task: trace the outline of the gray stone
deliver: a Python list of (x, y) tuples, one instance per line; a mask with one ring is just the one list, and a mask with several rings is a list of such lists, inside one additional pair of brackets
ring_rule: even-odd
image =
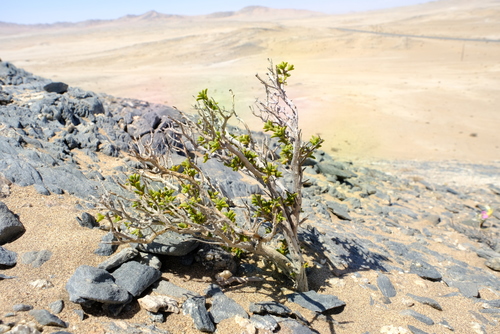
[(0, 274), (0, 280), (7, 279), (12, 279), (17, 277), (14, 276), (10, 276), (2, 274)]
[(471, 282), (458, 282), (452, 281), (454, 282), (448, 282), (447, 280), (447, 284), (450, 286), (458, 288), (461, 294), (466, 297), (469, 298), (478, 298), (479, 296), (478, 284)]
[(495, 271), (500, 271), (500, 257), (493, 257), (495, 258), (491, 258), (486, 261), (485, 264), (487, 267)]
[(76, 217), (77, 220), (80, 226), (92, 229), (93, 228), (98, 227), (99, 225), (96, 221), (96, 220), (93, 216), (86, 212), (84, 212), (83, 214), (82, 212), (82, 217)]
[(333, 176), (342, 181), (349, 178), (357, 177), (358, 176), (354, 173), (346, 170), (343, 170), (331, 163), (326, 163), (322, 162), (318, 164), (318, 165), (320, 172), (326, 175)]
[(410, 273), (415, 274), (422, 278), (433, 281), (438, 281), (442, 279), (442, 275), (439, 273), (435, 267), (423, 261), (413, 261), (411, 264), (410, 269)]
[[(139, 252), (138, 256), (136, 259), (137, 262), (144, 264), (157, 269), (160, 270), (162, 266), (162, 263), (160, 259), (156, 256), (152, 254), (148, 253)], [(182, 258), (186, 256), (181, 257)], [(187, 256), (190, 254), (186, 255)]]
[(228, 270), (233, 273), (235, 273), (237, 268), (237, 264), (233, 254), (230, 253), (217, 246), (203, 245), (197, 252), (195, 257), (196, 261), (201, 263), (204, 267), (211, 270), (220, 271)]
[[(7, 180), (18, 185), (23, 186), (29, 186), (35, 184), (42, 184), (42, 179), (38, 171), (32, 166), (27, 162), (16, 159), (9, 158), (5, 158), (0, 161), (0, 170), (3, 174)], [(3, 211), (0, 205), (0, 213)], [(1, 235), (1, 229), (0, 231), (0, 237)]]
[(491, 307), (498, 308), (500, 308), (500, 299), (494, 299), (496, 300), (482, 301), (487, 304)]
[(14, 251), (10, 251), (0, 246), (0, 268), (5, 267), (12, 267), (16, 265), (17, 263), (17, 255)]
[(269, 302), (264, 302), (250, 303), (249, 307), (249, 311), (255, 314), (265, 315), (267, 314), (281, 316), (286, 317), (292, 315), (292, 310), (280, 303), (273, 301), (267, 301)]
[(118, 267), (122, 264), (136, 257), (139, 253), (137, 249), (129, 247), (122, 249), (121, 251), (102, 262), (98, 265), (98, 268), (103, 269), (108, 271), (114, 268)]
[(115, 283), (119, 286), (127, 290), (131, 294), (136, 297), (138, 296), (146, 289), (161, 277), (161, 273), (158, 269), (133, 261), (123, 264), (111, 274), (115, 279)]
[(331, 201), (328, 201), (325, 203), (328, 208), (334, 215), (343, 220), (352, 220), (348, 212), (349, 212), (347, 205)]
[(61, 313), (64, 307), (64, 303), (63, 300), (58, 300), (49, 304), (49, 307), (52, 313), (57, 314)]
[(388, 276), (381, 274), (379, 274), (377, 278), (377, 285), (380, 290), (384, 296), (390, 298), (395, 297), (397, 293), (395, 289)]
[(147, 311), (147, 315), (148, 314), (151, 321), (151, 322), (155, 323), (164, 323), (166, 320), (165, 314), (161, 312), (153, 312)]
[(56, 316), (45, 310), (32, 310), (28, 313), (33, 316), (38, 323), (43, 326), (52, 326), (66, 328), (69, 326), (66, 323)]
[(8, 208), (3, 202), (0, 202), (0, 245), (3, 245), (14, 240), (18, 238), (25, 232), (25, 228), (16, 215), (11, 211)]
[(131, 297), (127, 290), (121, 287), (116, 284), (113, 276), (104, 270), (85, 265), (78, 267), (75, 272), (68, 281), (66, 285), (66, 290), (68, 291), (70, 301), (81, 304), (89, 300), (110, 304), (123, 304), (129, 302)]
[(33, 268), (37, 268), (41, 266), (51, 258), (52, 254), (52, 252), (48, 250), (42, 250), (40, 251), (33, 251), (23, 254), (22, 259), (23, 263), (26, 264), (31, 264)]
[(18, 312), (24, 312), (29, 311), (33, 309), (33, 306), (25, 304), (17, 304), (13, 306), (13, 311)]
[(211, 333), (215, 331), (215, 326), (211, 319), (209, 314), (205, 306), (205, 297), (197, 296), (199, 297), (192, 297), (186, 300), (183, 305), (183, 313), (186, 315), (190, 315), (193, 321), (196, 328), (201, 331)]
[(267, 315), (259, 315), (257, 314), (250, 317), (250, 320), (253, 326), (258, 329), (261, 329), (273, 332), (279, 326), (277, 321), (271, 316)]
[(116, 250), (118, 247), (118, 245), (113, 245), (112, 242), (117, 240), (113, 233), (109, 232), (101, 238), (101, 242), (99, 243), (99, 247), (93, 252), (96, 254), (102, 256), (109, 256), (113, 254)]
[(407, 293), (407, 295), (416, 301), (425, 305), (428, 305), (440, 311), (444, 311), (443, 310), (440, 304), (436, 301), (430, 298), (426, 297), (422, 297)]
[(417, 312), (413, 310), (405, 310), (399, 313), (402, 315), (407, 316), (411, 316), (416, 319), (428, 325), (433, 325), (434, 323), (434, 321), (430, 318)]
[(175, 298), (181, 298), (185, 299), (193, 297), (199, 297), (201, 296), (197, 293), (176, 285), (168, 281), (162, 280), (153, 285), (153, 291), (158, 294), (165, 295)]
[(238, 315), (244, 318), (249, 318), (244, 308), (232, 299), (226, 296), (222, 291), (219, 286), (211, 283), (205, 291), (206, 297), (212, 297), (212, 306), (209, 311), (209, 313), (216, 324), (226, 319), (228, 319)]
[(175, 256), (182, 256), (187, 254), (194, 250), (198, 245), (198, 241), (193, 240), (192, 236), (188, 235), (183, 235), (173, 232), (169, 231), (159, 236), (152, 242), (148, 244), (141, 244), (137, 245), (137, 249), (144, 252), (156, 254)]
[(43, 87), (44, 90), (50, 93), (55, 93), (62, 94), (68, 91), (68, 85), (62, 82), (51, 82)]
[(321, 313), (329, 310), (334, 309), (341, 311), (345, 307), (346, 303), (342, 301), (337, 297), (333, 295), (318, 294), (316, 291), (311, 290), (307, 292), (300, 292), (287, 295), (288, 300), (297, 304), (305, 308), (315, 312)]

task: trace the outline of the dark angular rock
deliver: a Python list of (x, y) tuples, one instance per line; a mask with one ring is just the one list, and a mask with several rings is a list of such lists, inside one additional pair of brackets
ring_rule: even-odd
[(101, 238), (98, 249), (95, 250), (94, 253), (101, 256), (109, 256), (113, 254), (116, 250), (118, 247), (118, 245), (114, 245), (110, 242), (116, 241), (117, 240), (113, 233), (109, 232)]
[(200, 262), (205, 268), (212, 270), (219, 271), (228, 270), (233, 273), (237, 272), (236, 271), (237, 265), (234, 255), (230, 253), (217, 246), (203, 245), (197, 252), (195, 257), (196, 261)]
[(43, 326), (52, 326), (66, 328), (69, 326), (66, 323), (56, 316), (45, 310), (32, 310), (28, 313), (33, 316), (38, 323)]
[(33, 268), (37, 268), (41, 266), (51, 258), (52, 254), (52, 252), (48, 250), (42, 250), (40, 251), (34, 251), (23, 254), (22, 259), (23, 263), (26, 264), (31, 264)]
[(123, 249), (118, 253), (110, 257), (98, 265), (98, 268), (103, 269), (108, 271), (114, 268), (118, 267), (122, 264), (136, 257), (139, 253), (135, 248), (128, 247)]
[(149, 253), (165, 255), (176, 256), (182, 256), (187, 254), (194, 250), (199, 245), (198, 241), (192, 239), (192, 237), (188, 235), (183, 235), (173, 232), (169, 231), (159, 236), (152, 242), (148, 244), (141, 244), (137, 245), (137, 249), (140, 251)]
[(222, 291), (218, 285), (210, 284), (208, 288), (204, 291), (207, 297), (212, 297), (212, 306), (210, 309), (209, 313), (213, 320), (216, 324), (226, 319), (228, 319), (238, 315), (244, 318), (249, 318), (248, 315), (242, 306), (241, 306), (232, 299), (226, 296)]
[(64, 83), (60, 82), (53, 82), (48, 84), (43, 87), (44, 90), (50, 93), (55, 93), (62, 94), (68, 91), (68, 85)]
[(267, 301), (269, 302), (264, 302), (250, 303), (249, 307), (249, 311), (255, 314), (265, 315), (267, 314), (280, 316), (284, 317), (288, 317), (292, 314), (292, 310), (280, 303), (273, 301)]
[(400, 313), (401, 315), (410, 316), (428, 325), (433, 325), (434, 323), (434, 321), (430, 318), (417, 312), (413, 310), (405, 310)]
[(0, 105), (6, 105), (12, 103), (12, 98), (11, 94), (8, 93), (3, 91), (0, 91)]
[(3, 202), (0, 202), (0, 245), (3, 245), (14, 240), (18, 238), (25, 232), (25, 228), (16, 215), (11, 211), (8, 208)]
[(8, 250), (0, 246), (0, 268), (11, 267), (15, 266), (17, 263), (17, 253)]
[(92, 229), (93, 228), (98, 227), (99, 225), (96, 221), (96, 220), (93, 216), (86, 212), (84, 212), (83, 214), (82, 212), (82, 217), (76, 217), (77, 220), (80, 226)]
[(379, 274), (377, 278), (377, 283), (378, 287), (384, 296), (390, 298), (395, 297), (397, 293), (395, 289), (388, 276), (381, 274)]
[(153, 312), (147, 311), (148, 316), (149, 314), (149, 319), (154, 323), (164, 323), (166, 320), (165, 314), (161, 312)]
[(123, 264), (111, 274), (115, 279), (115, 283), (119, 286), (124, 288), (131, 294), (136, 297), (138, 296), (146, 289), (161, 277), (161, 273), (158, 269), (133, 261)]
[(443, 311), (443, 310), (440, 304), (436, 301), (430, 298), (426, 297), (422, 297), (407, 293), (407, 295), (418, 302), (419, 302), (425, 305), (428, 305), (438, 310)]
[(61, 313), (64, 307), (64, 303), (63, 300), (58, 300), (49, 304), (49, 307), (52, 313), (57, 314)]
[(194, 323), (195, 327), (199, 330), (203, 332), (213, 333), (215, 330), (215, 326), (205, 306), (205, 297), (198, 296), (200, 297), (192, 297), (186, 300), (183, 305), (183, 313), (186, 315), (190, 315)]
[(442, 275), (439, 273), (435, 267), (423, 261), (415, 261), (411, 263), (410, 269), (410, 273), (412, 273), (417, 275), (422, 278), (433, 281), (438, 281), (442, 279)]
[(297, 304), (305, 308), (315, 312), (321, 313), (330, 310), (334, 309), (337, 311), (342, 311), (346, 304), (337, 297), (333, 295), (329, 295), (319, 294), (315, 291), (312, 290), (307, 292), (300, 292), (287, 295), (288, 300)]
[(130, 301), (131, 297), (128, 291), (116, 284), (113, 276), (104, 270), (89, 266), (83, 265), (78, 267), (75, 272), (68, 281), (66, 285), (66, 290), (68, 291), (70, 301), (81, 304), (89, 300), (110, 304), (124, 304)]

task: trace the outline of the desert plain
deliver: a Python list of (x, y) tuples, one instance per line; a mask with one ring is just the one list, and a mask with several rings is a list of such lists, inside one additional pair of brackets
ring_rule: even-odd
[(19, 25), (0, 23), (0, 58), (38, 75), (97, 92), (167, 104), (189, 113), (195, 101), (194, 96), (202, 89), (208, 88), (214, 98), (231, 108), (230, 88), (234, 93), (236, 110), (254, 129), (261, 127), (253, 118), (248, 107), (265, 94), (254, 74), (265, 74), (269, 58), (275, 62), (288, 61), (296, 66), (288, 87), (289, 95), (299, 108), (302, 127), (306, 136), (319, 134), (326, 140), (324, 150), (336, 156), (349, 159), (458, 160), (472, 162), (484, 162), (500, 160), (500, 112), (500, 96), (498, 92), (500, 81), (500, 2), (492, 0), (440, 0), (413, 6), (341, 15), (333, 15), (297, 10), (277, 10), (261, 7), (248, 7), (237, 12), (215, 13), (203, 16), (175, 16), (153, 12), (106, 21), (91, 21), (45, 25)]
[[(275, 62), (288, 61), (296, 66), (286, 90), (299, 109), (301, 126), (306, 136), (320, 134), (325, 140), (323, 150), (338, 160), (374, 164), (381, 168), (394, 164), (390, 171), (399, 177), (410, 179), (411, 188), (420, 180), (487, 192), (487, 184), (500, 185), (496, 175), (479, 176), (463, 172), (468, 164), (495, 165), (497, 170), (500, 163), (500, 2), (493, 0), (440, 0), (414, 6), (369, 12), (334, 15), (295, 10), (278, 10), (261, 7), (248, 7), (237, 12), (215, 13), (203, 16), (176, 16), (154, 12), (107, 21), (91, 21), (45, 25), (22, 25), (0, 22), (0, 58), (37, 75), (90, 91), (166, 104), (190, 113), (197, 92), (206, 88), (222, 104), (231, 107), (230, 89), (235, 93), (235, 109), (254, 130), (261, 128), (248, 107), (265, 94), (254, 74), (264, 75), (270, 58)], [(48, 303), (60, 297), (68, 304), (61, 317), (72, 323), (68, 330), (74, 333), (107, 333), (108, 322), (150, 323), (147, 314), (135, 310), (119, 320), (98, 316), (80, 321), (73, 311), (78, 307), (68, 301), (64, 286), (76, 267), (83, 264), (97, 266), (103, 259), (92, 252), (103, 234), (76, 226), (75, 217), (82, 212), (76, 208), (83, 200), (69, 195), (40, 196), (32, 187), (12, 185), (8, 196), (2, 200), (21, 220), (28, 230), (24, 236), (6, 247), (20, 255), (35, 249), (49, 249), (56, 255), (38, 270), (21, 263), (7, 272), (20, 278), (3, 281), (0, 310), (5, 314), (13, 303), (29, 302), (37, 308), (47, 308)], [(332, 323), (306, 313), (319, 333), (379, 333), (385, 325), (423, 325), (416, 320), (403, 319), (398, 312), (406, 307), (404, 293), (437, 298), (456, 291), (440, 282), (429, 282), (394, 271), (391, 276), (400, 294), (389, 310), (377, 299), (373, 308), (370, 292), (360, 285), (355, 275), (316, 277), (312, 286), (320, 292), (338, 294), (350, 306)], [(471, 241), (445, 224), (434, 226), (420, 220), (412, 228), (429, 228), (434, 236), (429, 249), (442, 254), (448, 253), (473, 267), (484, 267), (484, 260), (466, 247)], [(458, 333), (483, 333), (470, 313), (479, 309), (479, 304), (458, 294), (443, 300), (444, 313), (416, 304), (417, 311), (430, 313), (437, 321), (446, 317)], [(178, 285), (201, 293), (211, 279), (197, 267), (163, 272), (163, 277)], [(251, 287), (229, 289), (230, 297), (243, 303), (282, 293), (280, 286), (257, 292)], [(421, 200), (412, 198), (412, 209), (420, 214), (446, 211), (437, 203), (434, 208), (426, 204), (452, 195), (427, 191)], [(198, 333), (185, 316), (169, 315), (166, 327), (173, 333)], [(394, 234), (385, 235), (404, 244), (414, 243), (415, 238), (391, 227)], [(51, 280), (56, 289), (36, 290), (28, 284), (39, 278)], [(408, 161), (432, 162), (433, 170), (406, 168)], [(218, 333), (239, 333), (240, 328), (231, 321), (218, 327)], [(464, 203), (470, 208), (490, 203), (480, 200), (482, 192)], [(480, 295), (486, 299), (499, 299), (499, 291), (483, 288)], [(123, 164), (121, 159), (99, 156), (108, 168)], [(377, 272), (367, 271), (362, 273), (365, 281), (376, 282)], [(424, 328), (441, 333), (450, 333), (448, 329), (436, 326)], [(492, 334), (499, 324), (495, 321), (484, 326)], [(459, 172), (452, 174), (455, 161), (463, 165)], [(75, 153), (76, 160), (83, 165), (90, 162)], [(393, 198), (408, 196), (395, 190)], [(347, 229), (356, 233), (356, 224), (349, 224)], [(491, 227), (497, 233), (498, 223)]]

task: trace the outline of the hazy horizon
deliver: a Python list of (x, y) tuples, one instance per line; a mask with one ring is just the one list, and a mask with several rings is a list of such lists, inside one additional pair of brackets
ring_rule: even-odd
[(360, 0), (348, 2), (337, 0), (326, 2), (319, 0), (312, 0), (307, 2), (296, 0), (283, 0), (267, 1), (259, 0), (213, 1), (209, 2), (194, 0), (179, 2), (153, 0), (135, 1), (105, 1), (89, 0), (84, 3), (64, 2), (49, 0), (43, 2), (32, 0), (19, 0), (4, 4), (0, 13), (0, 22), (22, 24), (48, 24), (62, 22), (79, 22), (89, 20), (112, 20), (128, 15), (140, 15), (153, 10), (164, 14), (194, 16), (226, 11), (236, 11), (249, 6), (262, 6), (281, 9), (294, 9), (315, 11), (330, 14), (340, 14), (414, 5), (429, 2), (425, 0)]

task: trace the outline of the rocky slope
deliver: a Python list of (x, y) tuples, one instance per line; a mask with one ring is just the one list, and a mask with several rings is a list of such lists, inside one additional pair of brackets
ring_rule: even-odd
[[(104, 189), (120, 191), (114, 179), (139, 166), (125, 154), (133, 138), (163, 143), (153, 132), (168, 127), (169, 117), (176, 117), (178, 111), (167, 106), (90, 92), (35, 76), (5, 62), (0, 62), (0, 191), (4, 203), (0, 203), (0, 284), (5, 292), (0, 297), (0, 333), (70, 332), (75, 333), (195, 333), (199, 331), (225, 333), (330, 333), (497, 333), (500, 313), (500, 246), (498, 237), (500, 184), (497, 178), (500, 171), (499, 165), (477, 165), (404, 162), (353, 163), (337, 160), (322, 151), (307, 169), (308, 182), (304, 192), (304, 210), (309, 219), (300, 233), (309, 265), (310, 293), (297, 295), (287, 289), (287, 284), (272, 276), (262, 263), (250, 260), (239, 263), (223, 251), (169, 235), (146, 247), (112, 247), (97, 240), (109, 241), (112, 236), (102, 231), (94, 220), (95, 200)], [(251, 191), (241, 176), (214, 164), (206, 167), (230, 196), (243, 196)], [(44, 206), (36, 203), (64, 203), (70, 203), (59, 210), (71, 216), (58, 225), (58, 216), (50, 219), (60, 233), (56, 238), (35, 222), (43, 219)], [(220, 288), (217, 284), (215, 274), (227, 268), (240, 277), (256, 276), (264, 280)], [(82, 258), (73, 258), (67, 268), (61, 268), (69, 256), (60, 246), (67, 243), (74, 251), (80, 243)], [(41, 210), (33, 213), (33, 222), (24, 214), (30, 206)], [(150, 307), (148, 298), (161, 296)]]

